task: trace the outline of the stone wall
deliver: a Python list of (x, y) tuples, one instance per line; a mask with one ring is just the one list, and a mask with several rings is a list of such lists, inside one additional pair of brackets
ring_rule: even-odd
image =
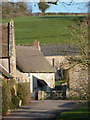
[(56, 69), (55, 76), (55, 80), (57, 80), (61, 79), (60, 76), (59, 76), (57, 71), (60, 69), (62, 63), (64, 63), (68, 60), (66, 60), (66, 56), (47, 56), (46, 58), (53, 67), (54, 65), (55, 71)]
[(88, 67), (85, 66), (81, 64), (78, 64), (76, 65), (70, 69), (69, 70), (68, 74), (69, 72), (68, 76), (69, 74), (69, 88), (67, 92), (67, 97), (74, 97), (72, 96), (76, 97), (85, 98), (86, 99), (88, 95)]
[[(76, 97), (85, 98), (86, 100), (88, 93), (88, 67), (84, 66), (85, 65), (79, 64), (73, 65), (73, 63), (71, 64), (70, 65), (67, 59), (68, 58), (71, 56), (48, 56), (46, 57), (47, 59), (51, 64), (52, 66), (53, 64), (53, 62), (52, 61), (54, 57), (54, 66), (57, 70), (57, 68), (59, 69), (60, 67), (64, 69), (65, 69), (65, 76), (64, 80), (68, 82), (67, 83), (69, 88), (67, 91), (67, 97)], [(56, 80), (58, 80), (58, 76), (56, 72)], [(79, 57), (81, 56), (77, 56), (75, 57)]]
[(53, 99), (54, 100), (63, 99), (62, 92), (63, 91), (59, 92), (61, 91), (49, 91), (51, 92), (47, 91), (38, 91), (37, 95), (38, 95), (37, 99), (40, 100), (48, 100)]
[(53, 64), (53, 58), (54, 60), (54, 67), (56, 68), (60, 68), (60, 63), (66, 62), (66, 56), (46, 56), (46, 58), (52, 66)]
[(30, 82), (30, 78), (28, 77), (28, 73), (25, 73), (21, 72), (17, 67), (16, 74), (16, 82), (19, 83)]

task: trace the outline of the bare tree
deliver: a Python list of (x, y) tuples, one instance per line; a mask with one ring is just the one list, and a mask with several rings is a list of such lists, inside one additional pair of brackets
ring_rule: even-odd
[[(49, 1), (48, 1), (45, 3), (51, 4), (58, 5), (58, 2), (61, 0), (54, 0), (56, 1), (51, 0)], [(71, 5), (73, 2), (73, 0), (71, 0), (70, 3), (68, 3), (62, 2), (65, 3), (67, 5)]]
[[(88, 40), (88, 31), (89, 21), (87, 17), (82, 19), (73, 21), (76, 22), (76, 25), (72, 23), (71, 27), (70, 25), (69, 28), (69, 32), (72, 37), (74, 40), (75, 41), (74, 44), (72, 43), (74, 45), (78, 47), (78, 54), (75, 56), (67, 56), (66, 58), (66, 62), (64, 62), (60, 64), (61, 68), (62, 69), (66, 69), (67, 72), (69, 72), (69, 76), (67, 80), (67, 82), (70, 81), (72, 81), (74, 87), (70, 87), (70, 90), (74, 92), (77, 92), (79, 95), (80, 99), (88, 99), (89, 97), (88, 81), (88, 74), (89, 76), (88, 70), (89, 64), (90, 66), (89, 59), (89, 55)], [(72, 95), (70, 92), (71, 96), (72, 98)], [(77, 71), (79, 72), (76, 72)]]
[(89, 54), (88, 39), (88, 32), (89, 20), (87, 16), (86, 18), (80, 19), (82, 20), (78, 20), (74, 21), (76, 22), (76, 26), (75, 24), (70, 26), (69, 27), (69, 32), (73, 39), (74, 42), (75, 40), (74, 45), (76, 45), (78, 47), (78, 51), (79, 57), (75, 57), (75, 56), (68, 59), (69, 60), (76, 63), (77, 61), (77, 63), (81, 63), (87, 66), (89, 65)]

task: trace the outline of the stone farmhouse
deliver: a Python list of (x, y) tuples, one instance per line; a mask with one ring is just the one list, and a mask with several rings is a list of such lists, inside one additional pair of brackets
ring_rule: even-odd
[(14, 25), (13, 21), (10, 21), (8, 24), (0, 25), (1, 28), (2, 26), (2, 36), (0, 40), (0, 74), (1, 72), (0, 77), (7, 77), (8, 79), (13, 77), (16, 81), (17, 83), (20, 82), (28, 82), (30, 85), (30, 89), (31, 93), (41, 91), (49, 91), (53, 88), (55, 87), (55, 80), (65, 80), (67, 84), (68, 89), (67, 92), (67, 97), (70, 96), (81, 96), (83, 93), (83, 97), (85, 97), (88, 92), (87, 90), (88, 84), (88, 68), (85, 66), (81, 64), (77, 64), (73, 65), (74, 64), (69, 64), (67, 57), (72, 56), (78, 56), (78, 48), (77, 46), (65, 45), (59, 45), (61, 44), (55, 45), (40, 45), (38, 41), (36, 41), (34, 42), (34, 46), (16, 46), (15, 43), (14, 29)]
[(56, 70), (56, 72), (55, 79), (58, 80), (62, 80), (66, 81), (67, 87), (68, 88), (67, 91), (67, 97), (73, 96), (74, 97), (82, 97), (80, 96), (86, 97), (88, 93), (88, 67), (85, 67), (87, 66), (81, 64), (81, 63), (79, 64), (75, 63), (77, 64), (69, 63), (68, 59), (71, 57), (80, 57), (79, 48), (80, 47), (69, 45), (65, 45), (57, 44), (55, 45), (40, 45), (41, 51), (46, 58), (50, 63)]
[[(5, 81), (12, 79), (10, 80), (15, 79), (16, 79), (16, 58), (15, 45), (14, 30), (14, 25), (13, 21), (8, 22), (10, 23), (4, 24), (0, 24), (0, 79), (5, 80), (7, 80)], [(13, 83), (13, 87), (16, 95), (16, 87)]]
[[(55, 86), (55, 73), (54, 69), (51, 65), (43, 55), (36, 47), (24, 46), (16, 46), (16, 52), (17, 60), (16, 58), (17, 66), (17, 78), (16, 78), (18, 82), (28, 82), (26, 81), (30, 82), (30, 89), (31, 93), (39, 91), (50, 91), (52, 87), (53, 89)], [(24, 76), (22, 78), (22, 75), (26, 75)]]
[(62, 44), (53, 44), (51, 45), (40, 45), (41, 49), (41, 51), (46, 58), (50, 63), (56, 70), (56, 81), (59, 80), (63, 80), (65, 75), (64, 76), (65, 72), (65, 69), (61, 67), (64, 66), (62, 65), (67, 63), (67, 57), (70, 56), (77, 56), (78, 54), (78, 48), (79, 47), (70, 45)]
[(0, 40), (1, 45), (0, 48), (1, 49), (0, 52), (0, 77), (3, 78), (7, 77), (7, 79), (11, 79), (11, 78), (15, 79), (17, 83), (19, 83), (28, 82), (30, 85), (30, 91), (31, 93), (41, 91), (49, 91), (53, 88), (55, 87), (55, 73), (54, 69), (44, 56), (35, 46), (31, 47), (23, 46), (16, 46), (15, 44), (14, 27), (14, 23), (15, 22), (11, 21), (9, 23), (1, 25), (2, 31), (2, 38)]
[(39, 49), (43, 54), (52, 66), (54, 67), (55, 71), (55, 79), (56, 81), (61, 80), (65, 81), (66, 82), (65, 85), (67, 85), (67, 97), (82, 97), (80, 96), (86, 97), (88, 93), (88, 67), (87, 67), (84, 65), (80, 63), (79, 64), (75, 63), (70, 63), (69, 60), (70, 57), (80, 57), (79, 48), (80, 47), (69, 45), (61, 44), (45, 45), (40, 45), (40, 44), (37, 40), (37, 48), (39, 48)]
[(2, 26), (2, 36), (0, 40), (0, 46), (1, 44), (0, 49), (0, 66), (2, 70), (3, 73), (6, 73), (6, 71), (8, 75), (9, 73), (12, 77), (13, 75), (13, 78), (16, 78), (16, 57), (15, 46), (14, 31), (14, 26), (13, 21), (12, 21), (8, 23), (3, 25), (0, 25), (1, 28)]

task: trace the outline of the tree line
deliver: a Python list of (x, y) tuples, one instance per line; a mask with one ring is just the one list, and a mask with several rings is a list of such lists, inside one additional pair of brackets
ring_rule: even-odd
[[(7, 18), (19, 16), (26, 16), (24, 15), (28, 16), (26, 15), (32, 15), (32, 6), (28, 5), (30, 6), (28, 6), (27, 2), (15, 2), (17, 3), (13, 2), (2, 2), (2, 4), (0, 4), (0, 8), (2, 8), (2, 18)], [(39, 9), (43, 12), (41, 13), (45, 13), (45, 12), (50, 6), (48, 3), (40, 1), (38, 4)]]
[(2, 18), (7, 18), (12, 17), (21, 16), (30, 15), (31, 13), (31, 12), (28, 8), (26, 3), (24, 2), (16, 2), (18, 3), (10, 2), (2, 2)]

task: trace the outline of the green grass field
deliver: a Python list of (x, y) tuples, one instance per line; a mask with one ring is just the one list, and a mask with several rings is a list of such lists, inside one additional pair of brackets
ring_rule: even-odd
[[(15, 23), (15, 34), (16, 44), (32, 44), (34, 40), (40, 41), (41, 44), (58, 44), (60, 43), (67, 44), (75, 42), (75, 39), (72, 39), (71, 34), (70, 36), (69, 29), (71, 28), (67, 27), (73, 25), (71, 24), (76, 24), (75, 21), (77, 19), (81, 20), (85, 17), (83, 16), (77, 16), (79, 17), (75, 16), (66, 16), (54, 15), (50, 16), (51, 15), (47, 16), (37, 16), (25, 17), (21, 17), (11, 18), (14, 19)], [(3, 22), (5, 23), (10, 21), (12, 19), (8, 18), (10, 19), (4, 19)]]

